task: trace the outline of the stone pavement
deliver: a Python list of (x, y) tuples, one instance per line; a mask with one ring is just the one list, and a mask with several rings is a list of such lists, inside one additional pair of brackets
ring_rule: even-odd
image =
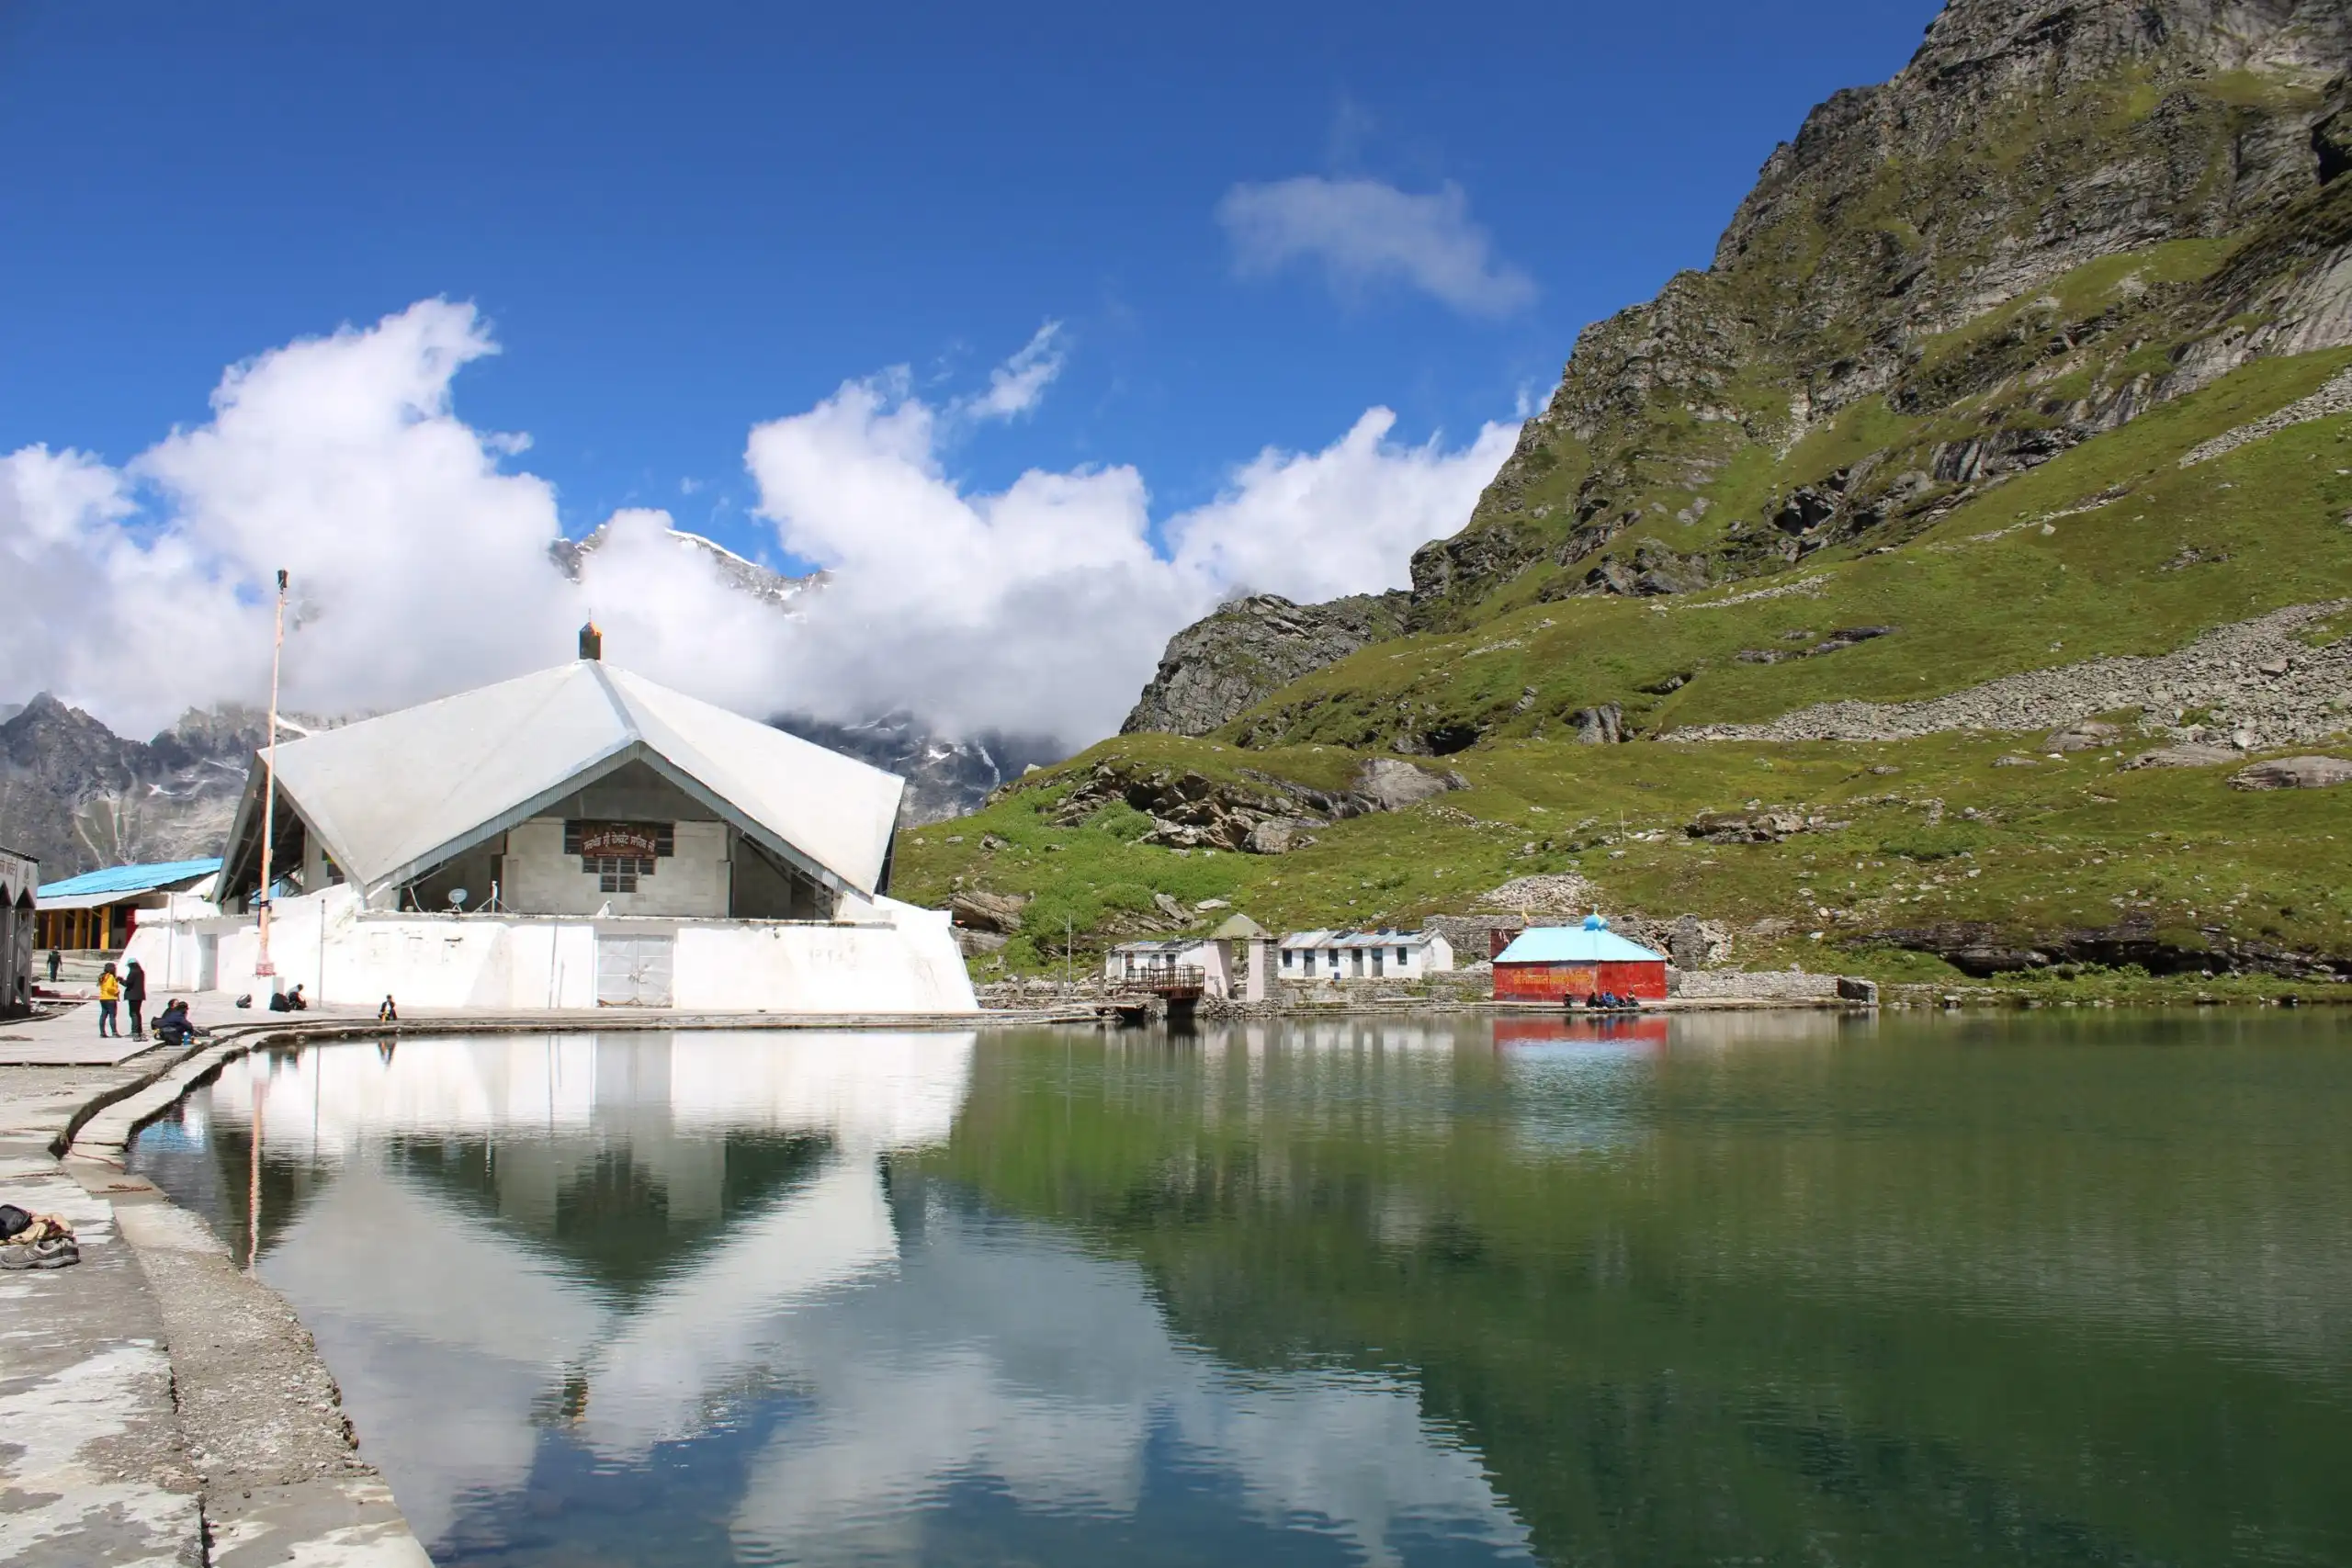
[[(164, 1053), (127, 1065), (0, 1066), (0, 1200), (67, 1217), (81, 1240), (82, 1263), (62, 1270), (0, 1273), (0, 1563), (14, 1568), (193, 1568), (296, 1563), (377, 1568), (430, 1568), (386, 1485), (356, 1450), (334, 1383), (290, 1308), (264, 1284), (240, 1272), (205, 1224), (114, 1164), (52, 1157), (49, 1146), (92, 1097), (134, 1083), (171, 1059)], [(148, 1094), (177, 1092), (178, 1074)]]
[[(0, 1021), (0, 1066), (107, 1066), (124, 1063), (158, 1047), (151, 1033), (145, 1040), (98, 1035), (98, 1004), (89, 1000), (47, 1017)], [(233, 998), (222, 992), (178, 993), (190, 1002), (190, 1017), (199, 1027), (208, 1030), (308, 1020), (373, 1021), (372, 1007), (320, 1005), (301, 1014), (276, 1014), (234, 1007)], [(159, 995), (150, 998), (149, 1022), (169, 998)]]

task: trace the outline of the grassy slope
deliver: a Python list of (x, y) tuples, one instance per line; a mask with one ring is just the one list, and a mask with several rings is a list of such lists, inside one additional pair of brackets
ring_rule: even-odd
[[(1295, 684), (1227, 729), (1258, 744), (1380, 745), (1439, 715), (1474, 719), (1498, 737), (1558, 734), (1562, 716), (1601, 703), (1619, 702), (1642, 728), (1756, 720), (1840, 697), (1894, 702), (1949, 693), (2014, 672), (2100, 655), (2166, 652), (2203, 631), (2280, 607), (2352, 593), (2352, 420), (2315, 421), (2185, 471), (2177, 459), (2194, 446), (2305, 396), (2352, 360), (2344, 351), (2258, 363), (1984, 493), (1892, 555), (1824, 551), (1790, 573), (1668, 601), (1590, 597), (1509, 607), (1464, 632), (1381, 643)], [(1763, 666), (1737, 662), (1742, 649), (1789, 649), (1788, 631), (1892, 623), (1903, 632), (1828, 658)], [(1727, 598), (1805, 579), (1818, 580), (1819, 592), (1724, 604)], [(2080, 506), (2120, 485), (2122, 497), (2094, 511), (2053, 519), (2051, 533), (2014, 525)], [(2228, 559), (2166, 571), (2184, 547)], [(1678, 673), (1696, 677), (1668, 699), (1640, 690)]]
[[(973, 818), (903, 835), (898, 859), (900, 895), (942, 903), (959, 884), (1035, 895), (1028, 931), (1003, 956), (1012, 971), (1057, 968), (1066, 929), (1083, 955), (1154, 919), (1151, 895), (1229, 899), (1271, 926), (1412, 924), (1527, 873), (1576, 869), (1600, 885), (1609, 906), (1664, 916), (1690, 910), (1740, 927), (1739, 962), (1827, 964), (1823, 946), (1872, 930), (1969, 919), (2030, 931), (2101, 926), (2137, 913), (2187, 946), (2204, 926), (2311, 950), (2352, 953), (2352, 789), (2250, 796), (2225, 789), (2225, 769), (2119, 774), (2111, 756), (1995, 769), (2020, 738), (1949, 737), (1897, 745), (1582, 747), (1562, 739), (1574, 711), (1615, 701), (1637, 728), (1759, 720), (1839, 697), (1897, 702), (1950, 693), (2017, 671), (2104, 655), (2163, 653), (2210, 629), (2286, 605), (2352, 594), (2352, 417), (2305, 423), (2188, 470), (2180, 455), (2309, 393), (2352, 361), (2352, 351), (2260, 362), (1977, 495), (1891, 553), (1862, 554), (1872, 539), (1819, 552), (1791, 570), (1670, 601), (1537, 597), (1556, 571), (1543, 566), (1467, 611), (1465, 630), (1383, 642), (1291, 686), (1206, 740), (1127, 736), (1100, 745)], [(1476, 725), (1486, 739), (1448, 760), (1475, 787), (1417, 810), (1329, 826), (1310, 848), (1283, 858), (1176, 852), (1134, 844), (1148, 822), (1122, 807), (1073, 829), (1047, 820), (1073, 775), (1104, 759), (1235, 779), (1251, 768), (1329, 788), (1346, 783), (1363, 756), (1446, 722)], [(1936, 442), (2020, 420), (2037, 398), (2079, 391), (2021, 372), (1993, 390), (1920, 418), (1871, 399), (1780, 454), (1750, 446), (1709, 480), (1719, 519), (1876, 451), (1912, 461)], [(2222, 247), (2188, 241), (2098, 263), (1927, 348), (1926, 363), (1981, 357), (2214, 265)], [(1808, 806), (1852, 825), (1770, 846), (1701, 848), (1679, 831), (1697, 812), (1750, 802)], [(1787, 632), (1891, 623), (1902, 632), (1824, 658), (1758, 666), (1736, 660), (1742, 649), (1792, 649)], [(1951, 972), (1918, 954), (1877, 950), (1836, 962), (1888, 978), (1943, 979)], [(1807, 593), (1735, 603), (1739, 594), (1803, 581)], [(1643, 525), (1687, 549), (1692, 525)], [(1644, 692), (1674, 674), (1690, 678), (1670, 695)]]

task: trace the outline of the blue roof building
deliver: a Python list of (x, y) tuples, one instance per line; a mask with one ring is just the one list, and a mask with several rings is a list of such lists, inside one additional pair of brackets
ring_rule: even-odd
[(40, 886), (35, 897), (44, 908), (51, 899), (82, 898), (96, 895), (126, 896), (156, 891), (184, 890), (188, 885), (217, 873), (222, 862), (218, 856), (183, 861), (119, 866), (98, 870)]
[(1594, 913), (1578, 927), (1532, 928), (1522, 932), (1495, 961), (1497, 964), (1521, 964), (1666, 963), (1668, 956), (1648, 949), (1611, 931), (1605, 918)]
[(34, 894), (40, 944), (52, 948), (113, 951), (125, 947), (137, 925), (139, 909), (163, 909), (172, 893), (208, 890), (222, 864), (219, 857), (111, 867), (39, 886)]

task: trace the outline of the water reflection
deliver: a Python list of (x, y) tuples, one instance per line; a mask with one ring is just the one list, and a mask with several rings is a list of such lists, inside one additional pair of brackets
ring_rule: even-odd
[[(972, 1035), (680, 1035), (403, 1042), (394, 1052), (337, 1047), (241, 1063), (140, 1144), (140, 1166), (234, 1227), (257, 1101), (264, 1163), (261, 1272), (300, 1307), (415, 1529), (443, 1561), (573, 1561), (590, 1550), (618, 1561), (914, 1561), (993, 1511), (1060, 1519), (1057, 1556), (1082, 1561), (1148, 1516), (1205, 1554), (1238, 1537), (1338, 1550), (1340, 1559), (1523, 1556), (1521, 1534), (1467, 1450), (1422, 1418), (1409, 1382), (1339, 1370), (1247, 1376), (1176, 1340), (1137, 1266), (1095, 1255), (1041, 1226), (992, 1215), (903, 1166), (908, 1152), (945, 1143), (969, 1075)], [(728, 1478), (698, 1522), (612, 1481), (684, 1469)], [(624, 1499), (618, 1542), (594, 1493)]]
[(312, 1325), (367, 1443), (439, 1559), (471, 1563), (1305, 1562), (2340, 1562), (2352, 1560), (2352, 1043), (2335, 1019), (1869, 1021), (1776, 1013), (1679, 1021), (1336, 1021), (1163, 1037), (1027, 1034), (560, 1036), (329, 1048), (240, 1066), (140, 1143), (137, 1162), (243, 1246), (249, 1174), (260, 1177), (259, 1266)]

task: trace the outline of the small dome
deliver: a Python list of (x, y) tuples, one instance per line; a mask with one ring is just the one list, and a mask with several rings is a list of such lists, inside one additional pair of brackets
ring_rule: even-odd
[(1588, 931), (1604, 931), (1609, 929), (1609, 923), (1605, 918), (1595, 912), (1588, 917), (1584, 922), (1584, 929)]

